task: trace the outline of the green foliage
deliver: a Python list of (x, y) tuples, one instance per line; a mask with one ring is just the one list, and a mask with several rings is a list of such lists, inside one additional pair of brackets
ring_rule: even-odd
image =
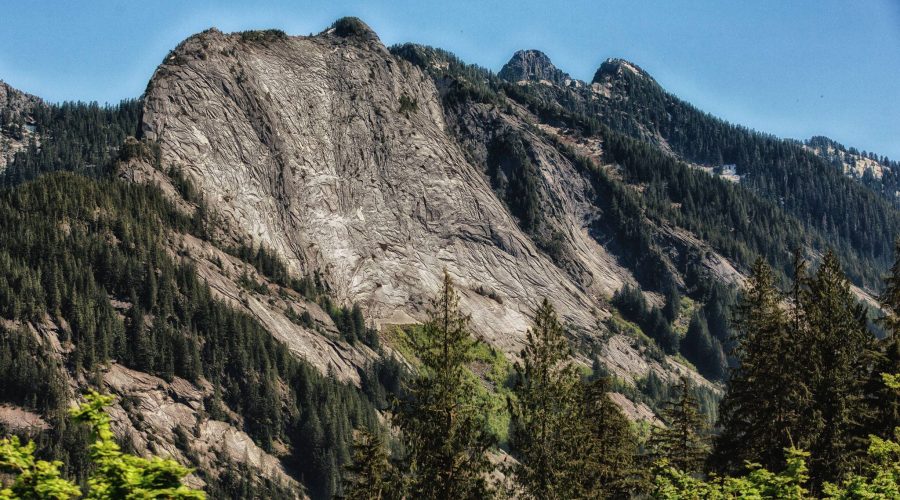
[[(814, 499), (807, 486), (810, 476), (807, 462), (812, 454), (793, 447), (786, 449), (786, 466), (783, 472), (774, 473), (755, 463), (746, 463), (749, 473), (741, 477), (713, 477), (708, 481), (703, 481), (672, 466), (664, 459), (658, 465), (654, 481), (653, 497), (673, 500), (759, 498), (768, 499)], [(840, 482), (824, 482), (820, 498), (845, 500), (854, 499), (894, 499), (900, 497), (900, 443), (870, 435), (866, 464), (862, 471), (850, 473)], [(890, 391), (900, 392), (900, 377), (892, 374), (880, 374), (885, 385)], [(894, 430), (895, 439), (900, 440), (900, 427)]]
[[(152, 458), (148, 459), (122, 453), (115, 441), (110, 425), (110, 418), (103, 409), (112, 402), (114, 398), (93, 392), (85, 396), (85, 403), (71, 411), (74, 420), (90, 424), (95, 440), (89, 447), (93, 468), (84, 497), (88, 499), (149, 499), (156, 498), (179, 499), (205, 499), (203, 492), (191, 489), (181, 484), (181, 479), (191, 472), (171, 459)], [(16, 474), (13, 483), (7, 488), (0, 490), (0, 498), (42, 498), (63, 500), (82, 496), (82, 492), (76, 484), (61, 477), (60, 470), (61, 462), (50, 462), (34, 459), (35, 444), (31, 443), (23, 446), (16, 436), (0, 441), (0, 470)]]
[(30, 112), (35, 124), (35, 132), (40, 138), (40, 143), (33, 140), (25, 150), (17, 153), (10, 164), (0, 175), (0, 186), (13, 186), (47, 173), (58, 171), (75, 171), (97, 175), (107, 172), (118, 155), (117, 149), (122, 145), (126, 137), (136, 135), (142, 103), (138, 100), (126, 100), (114, 106), (100, 106), (96, 103), (67, 102), (60, 104), (37, 104)]
[(681, 353), (696, 366), (699, 372), (711, 380), (720, 380), (725, 376), (726, 360), (722, 345), (718, 339), (713, 337), (710, 333), (706, 317), (703, 311), (698, 311), (692, 316), (684, 339), (681, 344)]
[(7, 500), (22, 498), (51, 499), (64, 500), (81, 496), (81, 491), (74, 483), (61, 477), (60, 468), (63, 464), (58, 461), (49, 462), (35, 459), (34, 454), (35, 446), (33, 442), (22, 446), (17, 436), (0, 440), (0, 471), (16, 475), (14, 481), (8, 485), (0, 483), (0, 499)]
[(407, 94), (403, 94), (399, 99), (399, 108), (398, 112), (408, 117), (413, 113), (415, 113), (418, 109), (418, 101), (414, 98), (410, 98)]
[(378, 434), (374, 434), (364, 429), (359, 429), (354, 437), (352, 462), (345, 467), (344, 481), (345, 481), (343, 498), (350, 500), (367, 500), (396, 499), (403, 498), (403, 482), (397, 470), (390, 461), (383, 441)]
[(522, 353), (522, 364), (516, 364), (517, 380), (514, 390), (516, 398), (509, 400), (511, 416), (511, 448), (519, 462), (510, 468), (525, 498), (605, 498), (626, 495), (632, 487), (630, 480), (636, 443), (627, 420), (607, 395), (609, 385), (606, 379), (601, 378), (585, 384), (581, 382), (578, 372), (569, 360), (569, 347), (553, 308), (545, 299), (535, 315), (534, 328), (528, 332), (526, 346)]
[(399, 405), (397, 419), (409, 455), (410, 493), (415, 498), (483, 498), (489, 494), (485, 473), (491, 468), (486, 454), (493, 441), (486, 430), (488, 410), (474, 397), (473, 382), (467, 375), (467, 365), (471, 362), (473, 341), (469, 327), (469, 319), (458, 312), (458, 297), (449, 276), (446, 272), (440, 293), (432, 302), (428, 320), (424, 325), (420, 341), (415, 344), (415, 355), (421, 362), (418, 375), (409, 385), (407, 396)]
[(706, 421), (701, 415), (698, 400), (688, 379), (683, 378), (678, 389), (678, 399), (667, 403), (660, 414), (665, 426), (654, 429), (650, 437), (649, 446), (653, 462), (665, 461), (680, 470), (690, 473), (697, 473), (701, 471), (708, 452), (708, 433)]
[(662, 310), (656, 307), (649, 308), (640, 289), (627, 284), (616, 292), (611, 302), (628, 319), (637, 323), (648, 336), (654, 339), (659, 346), (668, 354), (678, 353), (680, 338), (666, 318)]
[(809, 498), (805, 484), (808, 479), (808, 471), (804, 460), (809, 454), (791, 447), (788, 451), (786, 471), (776, 474), (762, 468), (757, 464), (750, 464), (746, 467), (751, 471), (745, 476), (736, 478), (732, 477), (713, 477), (708, 483), (690, 474), (683, 472), (663, 461), (658, 464), (658, 471), (654, 477), (653, 497), (668, 500), (702, 500), (751, 499), (774, 499), (801, 500)]
[[(741, 364), (733, 371), (728, 392), (720, 408), (721, 433), (717, 439), (712, 465), (722, 471), (739, 471), (745, 462), (759, 463), (768, 469), (778, 470), (782, 460), (775, 450), (797, 446), (812, 452), (809, 464), (813, 489), (818, 490), (824, 481), (838, 479), (858, 467), (863, 458), (867, 433), (864, 422), (870, 415), (884, 414), (874, 401), (865, 399), (867, 379), (871, 378), (869, 353), (878, 349), (875, 339), (867, 330), (865, 309), (857, 301), (833, 253), (828, 252), (814, 275), (807, 276), (804, 261), (797, 259), (793, 288), (785, 295), (776, 288), (773, 274), (762, 262), (758, 262), (737, 312), (735, 322), (739, 337), (734, 351)], [(789, 307), (783, 307), (782, 300), (787, 300)]]
[(189, 488), (181, 484), (181, 479), (191, 472), (173, 460), (156, 458), (147, 459), (122, 453), (115, 441), (110, 425), (110, 417), (102, 410), (114, 400), (109, 396), (104, 396), (94, 392), (85, 396), (85, 403), (72, 411), (72, 415), (76, 420), (89, 424), (97, 440), (91, 446), (91, 456), (95, 469), (88, 482), (90, 491), (86, 498), (107, 499), (142, 499), (146, 498), (197, 499), (206, 498), (203, 493)]
[[(320, 375), (315, 368), (297, 360), (254, 319), (218, 301), (190, 264), (175, 261), (165, 249), (165, 234), (191, 231), (195, 223), (172, 207), (158, 189), (111, 179), (98, 180), (67, 173), (50, 174), (0, 193), (0, 221), (7, 230), (0, 237), (0, 316), (21, 322), (42, 321), (48, 317), (68, 326), (60, 331), (61, 341), (72, 347), (63, 366), (56, 366), (44, 347), (5, 327), (0, 332), (0, 370), (11, 375), (0, 391), (5, 400), (54, 415), (59, 413), (62, 386), (59, 370), (66, 369), (72, 374), (90, 373), (111, 360), (168, 379), (209, 380), (218, 395), (207, 403), (209, 412), (224, 405), (241, 416), (244, 430), (263, 448), (272, 450), (276, 442), (288, 443), (293, 453), (284, 460), (303, 475), (314, 497), (329, 497), (340, 488), (340, 466), (348, 461), (353, 427), (377, 425), (373, 404), (356, 389)], [(66, 426), (59, 426), (38, 441), (50, 455), (69, 458), (67, 465), (78, 466), (77, 439)], [(280, 267), (255, 250), (258, 264), (277, 276)], [(121, 312), (112, 306), (113, 300), (125, 306)], [(218, 412), (219, 418), (227, 419), (227, 412)]]
[(568, 363), (569, 347), (552, 305), (545, 298), (535, 315), (533, 328), (527, 332), (526, 346), (522, 353), (522, 364), (516, 364), (517, 382), (513, 389), (517, 399), (510, 400), (511, 426), (511, 445), (519, 461), (513, 469), (516, 478), (529, 498), (574, 498), (581, 483), (578, 479), (580, 451), (566, 444), (573, 438), (573, 426), (577, 422), (579, 378), (577, 371)]
[(363, 37), (374, 36), (371, 30), (359, 18), (353, 17), (342, 17), (333, 23), (331, 27), (333, 29), (336, 36), (345, 37)]
[(265, 45), (267, 45), (275, 41), (287, 39), (287, 36), (284, 31), (276, 29), (270, 29), (266, 30), (254, 30), (244, 31), (240, 33), (241, 41), (251, 43), (259, 43)]

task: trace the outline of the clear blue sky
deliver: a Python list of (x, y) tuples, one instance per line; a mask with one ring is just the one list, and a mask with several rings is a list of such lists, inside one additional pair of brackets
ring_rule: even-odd
[(608, 57), (624, 57), (642, 66), (670, 91), (705, 110), (729, 120), (784, 137), (805, 138), (815, 134), (827, 135), (843, 143), (900, 159), (900, 0), (814, 1), (593, 1), (406, 1), (263, 1), (154, 0), (141, 2), (102, 0), (87, 2), (52, 0), (3, 2), (0, 11), (0, 79), (49, 100), (94, 100), (106, 103), (140, 95), (158, 62), (184, 37), (212, 26), (225, 31), (278, 27), (291, 34), (317, 33), (343, 15), (357, 15), (374, 28), (386, 44), (411, 41), (447, 48), (465, 60), (497, 71), (517, 48), (541, 48), (561, 68), (578, 78), (589, 80), (600, 63)]

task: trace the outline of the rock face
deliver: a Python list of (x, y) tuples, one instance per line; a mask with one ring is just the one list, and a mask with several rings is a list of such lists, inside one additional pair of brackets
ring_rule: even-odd
[(559, 85), (563, 85), (572, 80), (569, 75), (554, 66), (547, 55), (537, 50), (521, 50), (516, 52), (498, 74), (499, 77), (512, 82), (529, 81), (544, 81)]
[(626, 60), (617, 58), (609, 58), (604, 61), (595, 73), (592, 83), (607, 83), (611, 80), (622, 75), (625, 72), (629, 72), (655, 82), (649, 74), (641, 68), (635, 64)]
[(0, 122), (0, 173), (4, 170), (16, 153), (26, 147), (30, 139), (34, 134), (29, 115), (32, 109), (42, 101), (38, 98), (22, 92), (12, 87), (0, 80), (0, 114), (2, 118)]
[(39, 98), (20, 91), (12, 87), (0, 79), (0, 110), (15, 116), (21, 115), (29, 110), (35, 105), (41, 102)]
[(406, 323), (422, 318), (423, 305), (438, 288), (444, 268), (455, 278), (463, 296), (463, 308), (472, 314), (475, 329), (508, 352), (517, 352), (531, 312), (542, 297), (551, 297), (565, 319), (586, 330), (593, 327), (595, 299), (535, 247), (447, 131), (439, 96), (432, 80), (415, 67), (391, 55), (363, 23), (341, 23), (315, 37), (288, 37), (272, 31), (225, 35), (213, 29), (188, 39), (172, 52), (153, 77), (146, 94), (142, 130), (145, 137), (160, 144), (163, 163), (179, 166), (195, 178), (208, 201), (230, 224), (282, 255), (297, 272), (322, 269), (339, 300), (361, 303), (376, 323)]
[[(296, 492), (296, 498), (300, 498), (303, 491), (298, 482), (287, 474), (281, 463), (256, 445), (251, 437), (232, 424), (207, 418), (204, 403), (211, 395), (213, 390), (208, 384), (198, 387), (178, 377), (169, 383), (157, 377), (113, 364), (101, 375), (105, 390), (117, 397), (117, 403), (108, 409), (113, 421), (113, 429), (117, 436), (129, 443), (138, 453), (172, 457), (182, 463), (191, 463), (212, 474), (220, 473), (239, 463), (251, 467), (254, 473), (284, 486), (284, 491)], [(196, 487), (202, 487), (203, 483), (197, 476), (190, 476), (187, 482)]]

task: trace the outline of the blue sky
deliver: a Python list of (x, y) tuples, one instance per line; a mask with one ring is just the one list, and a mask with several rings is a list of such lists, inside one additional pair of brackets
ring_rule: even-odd
[(720, 117), (783, 137), (804, 138), (819, 134), (900, 160), (900, 0), (707, 2), (686, 0), (503, 1), (497, 0), (357, 2), (339, 1), (259, 1), (159, 0), (140, 2), (101, 0), (86, 2), (48, 0), (36, 2), (6, 1), (0, 7), (0, 79), (49, 100), (94, 100), (106, 103), (140, 95), (157, 64), (181, 39), (211, 26), (227, 31), (277, 27), (291, 34), (317, 33), (343, 15), (357, 15), (374, 28), (386, 44), (413, 41), (446, 48), (467, 61), (498, 71), (516, 49), (537, 48), (547, 53), (556, 65), (578, 78), (589, 80), (600, 63), (608, 57), (624, 57), (643, 67), (671, 92)]

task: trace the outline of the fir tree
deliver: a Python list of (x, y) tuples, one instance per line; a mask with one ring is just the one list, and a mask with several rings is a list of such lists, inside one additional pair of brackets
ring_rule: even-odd
[(414, 498), (445, 499), (485, 498), (491, 496), (485, 475), (491, 470), (487, 452), (494, 439), (486, 432), (487, 409), (476, 399), (472, 381), (467, 375), (467, 365), (471, 360), (472, 340), (469, 327), (469, 319), (458, 311), (458, 297), (449, 274), (445, 273), (443, 284), (438, 295), (432, 302), (428, 320), (423, 327), (423, 341), (414, 347), (421, 364), (419, 374), (408, 389), (409, 397), (400, 405), (398, 419), (409, 455), (410, 469), (410, 493)]
[(628, 498), (635, 485), (634, 477), (636, 470), (635, 460), (637, 449), (637, 440), (631, 427), (631, 423), (618, 406), (609, 398), (610, 383), (608, 378), (602, 377), (585, 384), (583, 391), (584, 406), (582, 422), (586, 424), (588, 439), (583, 461), (585, 466), (581, 475), (582, 490), (587, 498)]
[(697, 473), (701, 471), (708, 453), (707, 434), (708, 436), (707, 424), (699, 410), (699, 403), (689, 380), (685, 377), (678, 388), (679, 395), (677, 400), (667, 402), (662, 410), (661, 415), (665, 427), (659, 427), (654, 430), (649, 443), (652, 458), (655, 463), (664, 459), (672, 466), (681, 471), (689, 473)]
[(863, 389), (865, 397), (866, 412), (863, 422), (864, 429), (873, 435), (886, 439), (893, 437), (894, 429), (900, 426), (900, 394), (883, 383), (882, 373), (900, 373), (900, 239), (895, 244), (895, 260), (885, 281), (885, 288), (880, 298), (880, 302), (885, 315), (878, 321), (885, 329), (887, 336), (871, 346), (867, 354), (867, 362), (868, 370)]
[(511, 417), (511, 445), (519, 461), (513, 472), (528, 498), (573, 498), (579, 484), (577, 478), (582, 458), (580, 451), (571, 442), (579, 440), (578, 389), (579, 383), (577, 371), (568, 363), (569, 347), (552, 305), (545, 298), (534, 317), (534, 328), (527, 332), (526, 346), (522, 353), (522, 364), (516, 363), (517, 383), (514, 389), (517, 398), (509, 401)]
[(396, 472), (389, 460), (383, 441), (379, 435), (366, 429), (357, 429), (354, 436), (352, 461), (344, 469), (344, 494), (342, 498), (350, 500), (385, 500), (403, 497)]
[(741, 363), (732, 371), (728, 390), (719, 407), (719, 426), (721, 430), (715, 441), (712, 464), (715, 469), (722, 471), (740, 471), (747, 462), (759, 463), (770, 469), (779, 469), (783, 463), (783, 450), (792, 446), (792, 429), (796, 429), (801, 418), (802, 407), (807, 404), (811, 396), (808, 386), (801, 378), (798, 365), (800, 357), (799, 346), (789, 331), (787, 315), (781, 306), (782, 297), (775, 285), (775, 278), (770, 268), (760, 259), (755, 263), (747, 286), (736, 309), (734, 324), (736, 336), (733, 354)]
[(864, 358), (874, 339), (866, 327), (867, 312), (854, 295), (834, 253), (829, 251), (800, 296), (801, 320), (807, 323), (806, 328), (793, 334), (805, 339), (800, 358), (813, 393), (813, 404), (808, 407), (804, 419), (809, 426), (809, 450), (812, 454), (810, 470), (814, 485), (826, 480), (840, 478), (853, 467), (857, 459), (865, 453), (867, 433), (859, 434), (859, 419), (862, 408)]

